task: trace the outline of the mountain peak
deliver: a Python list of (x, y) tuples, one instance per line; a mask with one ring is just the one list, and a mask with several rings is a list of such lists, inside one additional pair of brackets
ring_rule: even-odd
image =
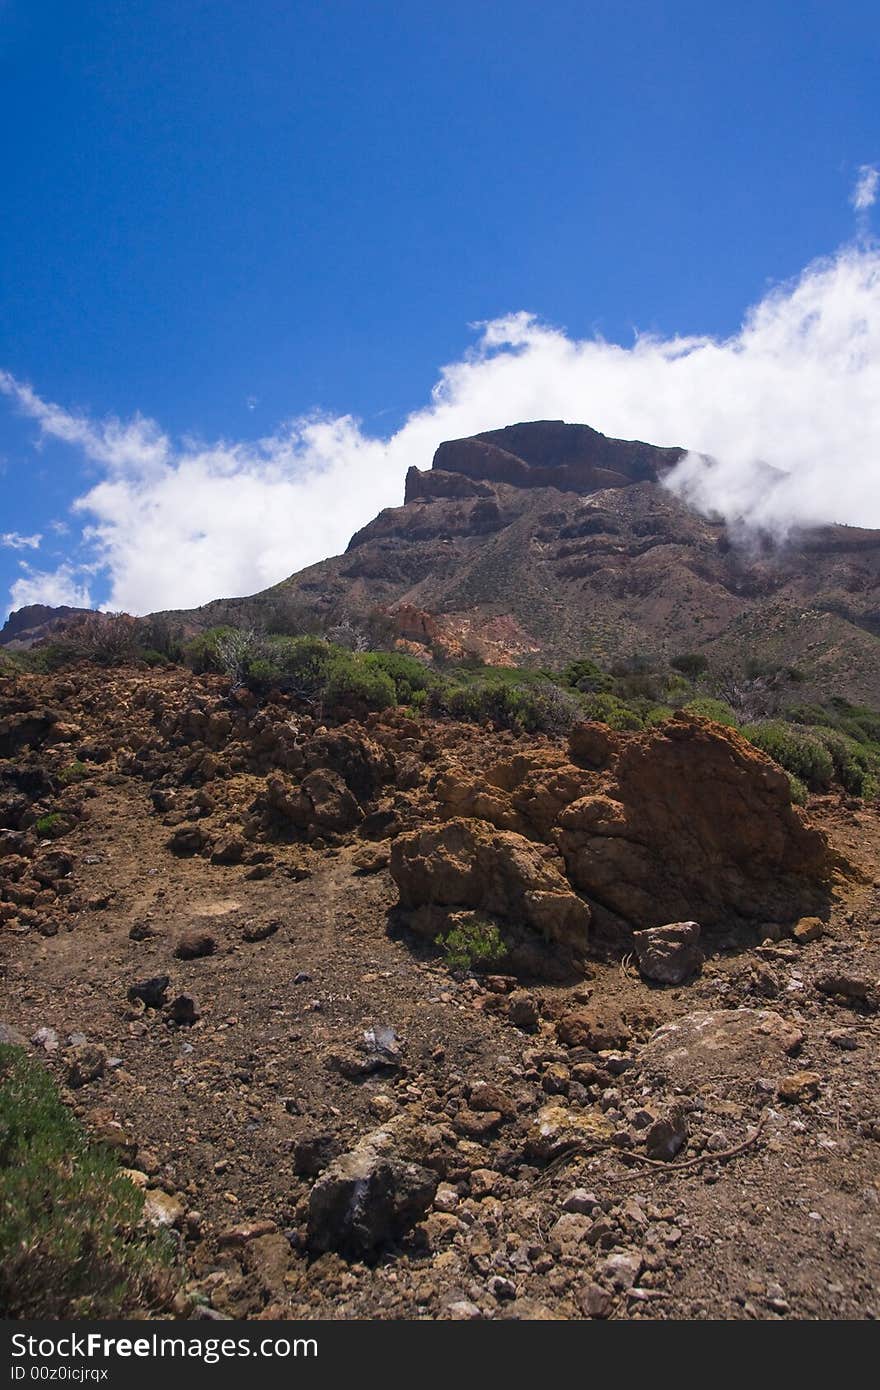
[(585, 494), (606, 488), (623, 487), (642, 482), (659, 481), (686, 454), (682, 448), (661, 448), (639, 441), (627, 441), (610, 438), (587, 425), (548, 420), (521, 423), (440, 444), (429, 472), (411, 468), (407, 476), (405, 502), (481, 494), (450, 479), (438, 480), (437, 473), (489, 484), (503, 483), (520, 488), (554, 488), (567, 493)]

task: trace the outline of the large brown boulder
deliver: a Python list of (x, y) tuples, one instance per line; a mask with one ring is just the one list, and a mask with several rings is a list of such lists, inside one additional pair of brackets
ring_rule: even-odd
[(536, 741), (530, 750), (479, 770), (452, 755), (438, 773), (434, 786), (441, 813), (451, 817), (472, 816), (537, 841), (548, 842), (561, 852), (568, 881), (592, 904), (597, 932), (614, 935), (696, 919), (705, 930), (793, 918), (818, 909), (824, 897), (832, 862), (824, 836), (792, 802), (787, 776), (775, 763), (732, 730), (683, 713), (645, 733), (618, 733), (596, 722), (577, 725), (570, 735), (568, 754), (557, 745)]
[(682, 714), (644, 735), (618, 735), (608, 747), (609, 770), (593, 775), (591, 788), (561, 812), (559, 844), (571, 883), (639, 929), (671, 922), (696, 919), (705, 929), (749, 921), (795, 918), (821, 899), (832, 865), (826, 839), (792, 803), (787, 775), (733, 730)]
[(399, 891), (402, 908), (478, 909), (515, 923), (525, 924), (546, 938), (579, 951), (586, 948), (591, 911), (565, 880), (561, 859), (554, 850), (512, 832), (500, 831), (479, 820), (457, 818), (433, 827), (399, 836), (392, 844), (390, 870)]

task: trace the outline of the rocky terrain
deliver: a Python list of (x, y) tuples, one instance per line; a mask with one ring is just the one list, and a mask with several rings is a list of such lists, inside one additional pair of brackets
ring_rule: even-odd
[(247, 599), (224, 600), (169, 617), (191, 631), (220, 623), (270, 625), (296, 632), (308, 621), (323, 629), (344, 619), (358, 621), (377, 611), (391, 616), (394, 633), (418, 652), (453, 659), (471, 655), (500, 664), (565, 661), (589, 653), (603, 665), (635, 654), (665, 660), (677, 652), (698, 650), (718, 664), (740, 665), (744, 651), (755, 660), (803, 668), (806, 699), (838, 694), (854, 701), (880, 705), (880, 532), (833, 525), (793, 534), (783, 544), (698, 514), (663, 485), (685, 450), (609, 439), (586, 426), (546, 421), (523, 424), (440, 445), (430, 470), (409, 469), (403, 506), (384, 511), (352, 538), (345, 554), (309, 567), (267, 592)]
[[(796, 808), (781, 769), (729, 729), (682, 713), (646, 733), (619, 734), (587, 722), (560, 740), (407, 716), (399, 709), (318, 724), (281, 695), (262, 700), (220, 678), (169, 668), (81, 667), (0, 677), (0, 945), (4, 1028), (51, 1068), (92, 1134), (113, 1147), (146, 1197), (146, 1218), (175, 1232), (181, 1263), (180, 1316), (439, 1318), (859, 1318), (876, 1316), (880, 1177), (877, 1046), (880, 963), (880, 814), (876, 805), (835, 793)], [(577, 505), (643, 496), (643, 456), (635, 446), (625, 479)], [(492, 488), (544, 496), (517, 473), (515, 461), (490, 457)], [(479, 971), (456, 967), (449, 941), (496, 946)], [(467, 449), (436, 473), (467, 482), (485, 483)], [(582, 484), (571, 460), (552, 458), (555, 480)]]

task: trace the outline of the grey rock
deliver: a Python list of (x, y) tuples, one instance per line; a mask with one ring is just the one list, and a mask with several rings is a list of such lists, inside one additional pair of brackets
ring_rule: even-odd
[(355, 1148), (336, 1159), (317, 1180), (310, 1194), (307, 1224), (310, 1247), (316, 1251), (335, 1250), (344, 1255), (357, 1258), (367, 1255), (402, 1235), (424, 1216), (433, 1201), (438, 1184), (438, 1174), (417, 1164), (404, 1161), (395, 1153), (395, 1129), (391, 1124), (364, 1137)]
[(699, 946), (701, 930), (698, 923), (689, 921), (644, 929), (634, 933), (633, 941), (640, 974), (646, 979), (660, 983), (674, 985), (680, 984), (700, 971), (705, 957)]

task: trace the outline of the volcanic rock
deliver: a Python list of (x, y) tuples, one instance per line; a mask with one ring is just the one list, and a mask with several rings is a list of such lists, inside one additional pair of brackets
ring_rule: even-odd
[(433, 1200), (438, 1184), (438, 1174), (418, 1164), (406, 1162), (395, 1155), (393, 1122), (387, 1126), (365, 1136), (355, 1148), (332, 1162), (315, 1183), (310, 1194), (308, 1213), (308, 1235), (311, 1248), (316, 1251), (335, 1250), (354, 1259), (369, 1256), (381, 1246), (401, 1236), (425, 1215)]
[[(390, 872), (400, 892), (400, 906), (411, 911), (422, 908), (477, 908), (511, 921), (523, 921), (539, 934), (581, 953), (587, 946), (590, 910), (565, 881), (562, 863), (551, 849), (535, 844), (516, 834), (496, 831), (491, 826), (476, 820), (455, 819), (435, 827), (398, 836), (391, 849)], [(440, 929), (440, 919), (413, 915), (413, 926), (419, 931), (427, 922), (429, 935)]]
[(698, 945), (700, 937), (700, 926), (695, 922), (682, 922), (642, 930), (634, 933), (633, 942), (640, 972), (643, 978), (666, 984), (678, 985), (700, 971), (704, 957)]

